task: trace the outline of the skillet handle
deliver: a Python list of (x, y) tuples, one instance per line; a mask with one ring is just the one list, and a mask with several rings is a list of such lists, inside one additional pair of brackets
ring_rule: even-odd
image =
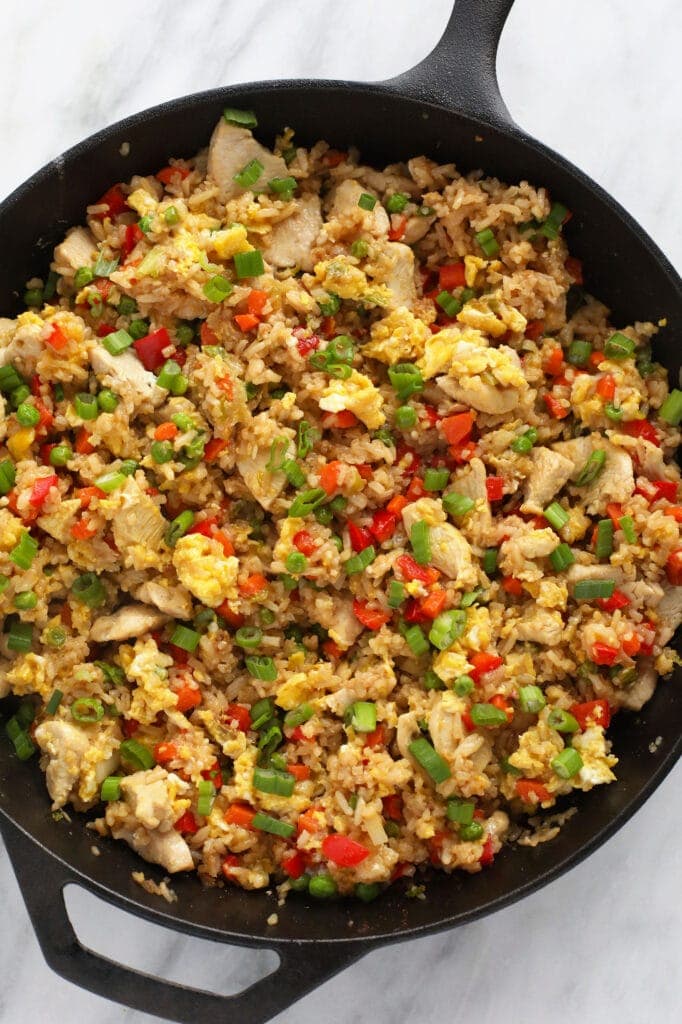
[(85, 989), (133, 1009), (183, 1024), (262, 1024), (289, 1007), (307, 993), (361, 957), (366, 951), (355, 946), (318, 943), (313, 946), (276, 945), (280, 963), (274, 972), (237, 994), (226, 996), (188, 987), (151, 976), (117, 963), (88, 949), (80, 943), (67, 914), (63, 894), (64, 887), (71, 883), (82, 885), (82, 879), (44, 852), (41, 847), (0, 815), (0, 829), (40, 946), (48, 965), (60, 976)]
[(513, 127), (514, 123), (502, 99), (497, 81), (496, 58), (499, 41), (514, 0), (455, 0), (455, 4), (442, 37), (430, 54), (412, 69), (382, 84), (421, 101), (436, 104), (497, 126)]

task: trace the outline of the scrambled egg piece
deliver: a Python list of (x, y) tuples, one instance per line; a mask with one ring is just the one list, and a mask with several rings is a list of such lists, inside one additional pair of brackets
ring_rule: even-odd
[(383, 399), (380, 393), (367, 376), (353, 369), (351, 375), (347, 380), (331, 380), (324, 390), (319, 405), (322, 410), (335, 413), (345, 410), (351, 411), (370, 429), (377, 429), (385, 423), (386, 418), (382, 410)]
[(168, 685), (168, 668), (172, 666), (174, 660), (169, 656), (160, 652), (155, 641), (150, 639), (145, 641), (137, 641), (133, 648), (126, 646), (120, 649), (121, 660), (127, 677), (138, 685), (133, 692), (129, 716), (144, 724), (151, 724), (159, 712), (175, 709), (178, 699)]
[(190, 534), (180, 538), (176, 545), (173, 555), (173, 563), (180, 580), (204, 605), (214, 608), (220, 605), (225, 599), (237, 599), (236, 582), (239, 564), (236, 556), (225, 556), (222, 545), (217, 541), (199, 534)]
[(343, 299), (361, 300), (369, 304), (382, 306), (390, 303), (391, 295), (389, 289), (384, 285), (371, 285), (363, 271), (351, 264), (341, 256), (333, 259), (320, 262), (314, 268), (317, 279), (326, 290), (337, 295)]
[(497, 292), (492, 295), (488, 295), (468, 301), (457, 316), (457, 320), (461, 323), (484, 332), (495, 338), (500, 337), (510, 330), (516, 333), (524, 332), (528, 321), (518, 310), (499, 299), (501, 293)]
[(426, 324), (405, 307), (401, 306), (390, 313), (387, 317), (374, 323), (371, 329), (371, 341), (362, 347), (363, 354), (390, 365), (404, 361), (411, 361), (422, 355), (426, 344), (431, 338), (431, 333)]
[(541, 607), (551, 609), (565, 609), (567, 604), (568, 594), (568, 589), (566, 583), (557, 579), (545, 578), (539, 581), (530, 582), (525, 584), (525, 589), (534, 597), (537, 604)]
[(496, 348), (478, 346), (467, 340), (459, 342), (453, 349), (449, 375), (465, 386), (465, 378), (478, 377), (484, 373), (492, 376), (496, 384), (520, 390), (526, 390), (528, 385), (517, 357), (513, 351), (504, 346)]
[(138, 213), (141, 217), (147, 215), (147, 216), (155, 214), (158, 204), (156, 199), (150, 192), (143, 188), (138, 188), (128, 196), (126, 201), (128, 205)]
[(461, 645), (465, 648), (472, 651), (479, 651), (487, 649), (491, 645), (492, 633), (490, 614), (488, 608), (483, 606), (473, 606), (468, 609), (465, 630), (460, 640)]
[(459, 346), (468, 345), (467, 351), (487, 349), (488, 341), (480, 331), (455, 327), (447, 327), (426, 339), (423, 355), (418, 361), (418, 365), (425, 379), (430, 379), (448, 368)]
[(461, 649), (459, 643), (455, 643), (449, 650), (442, 652), (435, 657), (433, 664), (433, 669), (440, 678), (447, 684), (452, 683), (458, 676), (467, 674), (473, 667), (467, 659), (466, 655)]
[(273, 560), (284, 562), (293, 548), (293, 538), (305, 525), (305, 520), (298, 517), (289, 517), (279, 521), (279, 537), (275, 545), (273, 552)]
[(7, 509), (3, 508), (0, 511), (0, 550), (6, 551), (10, 551), (19, 541), (23, 528), (21, 520), (12, 515)]
[(329, 663), (323, 663), (309, 668), (304, 672), (297, 672), (293, 674), (278, 688), (275, 699), (278, 706), (286, 710), (291, 710), (312, 697), (317, 693), (334, 687), (335, 681)]
[(606, 740), (603, 727), (594, 725), (590, 727), (580, 734), (575, 736), (572, 744), (582, 758), (583, 766), (576, 777), (572, 780), (574, 787), (586, 791), (596, 785), (609, 783), (615, 781), (616, 777), (611, 769), (618, 763), (618, 758), (608, 753), (610, 745)]
[[(523, 775), (530, 778), (541, 779), (548, 784), (548, 789), (556, 789), (560, 781), (551, 768), (551, 762), (563, 749), (563, 742), (559, 734), (548, 725), (542, 716), (537, 723), (520, 736), (518, 749), (509, 758), (509, 764), (521, 771)], [(558, 784), (553, 787), (549, 784), (553, 781)]]
[(16, 695), (23, 695), (31, 693), (37, 693), (47, 701), (53, 690), (52, 678), (48, 676), (46, 658), (32, 653), (28, 654), (16, 661), (7, 673), (6, 682)]
[(217, 254), (222, 259), (227, 259), (238, 253), (249, 251), (254, 248), (248, 241), (246, 228), (241, 224), (235, 224), (226, 229), (217, 231), (212, 234), (210, 240), (210, 244)]

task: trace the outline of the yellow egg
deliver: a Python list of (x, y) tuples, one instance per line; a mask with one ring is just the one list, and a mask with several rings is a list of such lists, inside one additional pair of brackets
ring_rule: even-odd
[(203, 604), (209, 607), (216, 607), (228, 598), (233, 600), (237, 598), (236, 582), (239, 564), (235, 556), (225, 556), (222, 545), (215, 540), (196, 533), (179, 538), (173, 553), (173, 563), (180, 580)]
[(388, 316), (372, 325), (371, 332), (371, 341), (363, 346), (362, 350), (365, 355), (390, 365), (403, 361), (411, 361), (422, 355), (426, 344), (431, 339), (431, 332), (426, 324), (405, 307), (400, 307), (391, 312)]
[(353, 369), (348, 380), (331, 380), (323, 392), (319, 405), (322, 410), (335, 413), (345, 410), (351, 411), (370, 429), (376, 429), (384, 423), (386, 418), (382, 410), (384, 399), (368, 377)]

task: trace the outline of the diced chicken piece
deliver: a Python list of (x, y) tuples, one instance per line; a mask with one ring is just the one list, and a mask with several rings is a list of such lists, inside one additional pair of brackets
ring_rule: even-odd
[(75, 800), (81, 807), (94, 801), (98, 794), (100, 784), (118, 765), (118, 741), (109, 736), (100, 744), (94, 734), (62, 720), (49, 720), (39, 724), (35, 731), (35, 740), (48, 759), (45, 771), (48, 791), (53, 801), (53, 810), (62, 807), (70, 800)]
[(487, 495), (486, 480), (487, 475), (485, 465), (480, 458), (474, 456), (469, 463), (467, 468), (458, 475), (453, 486), (453, 490), (468, 497), (477, 502), (485, 502), (486, 507), (489, 507)]
[(532, 612), (526, 615), (516, 623), (516, 633), (519, 640), (529, 641), (550, 646), (557, 646), (561, 641), (563, 630), (563, 621), (560, 612), (537, 608)]
[(429, 535), (431, 550), (431, 564), (450, 578), (456, 580), (458, 585), (465, 589), (476, 584), (478, 576), (469, 545), (459, 530), (447, 521), (440, 502), (427, 498), (423, 498), (409, 504), (403, 509), (402, 516), (404, 527), (409, 537), (412, 526), (418, 521), (423, 520), (429, 525)]
[(556, 451), (546, 447), (540, 447), (532, 450), (531, 456), (533, 463), (532, 471), (525, 482), (524, 495), (524, 502), (521, 507), (521, 511), (540, 514), (566, 483), (573, 472), (573, 463), (570, 459)]
[(355, 641), (364, 628), (353, 612), (352, 600), (340, 597), (333, 597), (330, 593), (313, 591), (307, 587), (300, 590), (300, 600), (311, 621), (315, 621), (329, 631), (331, 639), (344, 650), (349, 649)]
[(44, 327), (43, 321), (34, 314), (28, 313), (21, 315), (17, 321), (4, 320), (2, 329), (0, 329), (0, 366), (11, 364), (25, 377), (29, 377), (36, 372), (37, 363), (44, 351), (44, 345), (42, 338)]
[(266, 468), (271, 456), (272, 443), (278, 438), (287, 438), (292, 443), (296, 433), (290, 428), (282, 426), (270, 417), (265, 411), (253, 418), (252, 427), (249, 431), (241, 434), (237, 447), (236, 463), (245, 485), (262, 507), (268, 510), (287, 484), (286, 476), (281, 472), (271, 472)]
[(619, 588), (630, 600), (633, 605), (637, 607), (646, 609), (655, 608), (659, 605), (664, 595), (664, 590), (659, 584), (638, 580), (633, 582), (626, 582), (621, 584)]
[(192, 602), (191, 595), (183, 586), (166, 584), (157, 580), (149, 580), (133, 590), (133, 595), (142, 603), (148, 605), (154, 605), (160, 612), (172, 618), (184, 620), (191, 618), (192, 612)]
[(591, 484), (580, 488), (580, 497), (588, 514), (593, 514), (604, 510), (609, 502), (622, 503), (630, 497), (635, 487), (632, 460), (625, 450), (617, 447), (604, 438), (578, 438), (571, 441), (557, 443), (552, 446), (553, 450), (571, 460), (574, 468), (573, 477), (578, 475), (594, 450), (603, 450), (607, 454), (604, 467)]
[(146, 370), (134, 352), (127, 350), (116, 356), (111, 355), (102, 345), (95, 345), (91, 351), (90, 359), (93, 369), (100, 377), (102, 383), (111, 387), (134, 408), (138, 409), (145, 405), (156, 408), (166, 400), (167, 392), (157, 386), (154, 374)]
[(67, 234), (63, 242), (56, 246), (54, 253), (54, 267), (58, 274), (69, 274), (84, 266), (89, 267), (95, 262), (97, 251), (97, 243), (94, 237), (87, 228), (79, 226), (71, 229)]
[(597, 698), (606, 698), (613, 708), (625, 708), (632, 711), (638, 711), (650, 700), (655, 690), (658, 677), (651, 658), (640, 658), (637, 664), (638, 676), (634, 683), (626, 688), (620, 688), (615, 686), (600, 675), (594, 675), (590, 679)]
[(112, 524), (115, 543), (127, 567), (143, 569), (158, 562), (158, 553), (167, 525), (159, 509), (150, 496), (144, 493), (133, 479), (129, 478), (124, 488), (118, 492), (117, 497), (119, 503), (113, 515)]
[(217, 184), (220, 194), (220, 199), (224, 202), (245, 191), (233, 178), (252, 160), (258, 160), (264, 169), (254, 187), (262, 188), (271, 178), (288, 176), (288, 170), (285, 161), (260, 144), (248, 129), (229, 124), (221, 117), (210, 140), (208, 158), (208, 176)]
[(396, 744), (401, 755), (405, 758), (410, 759), (409, 747), (410, 743), (421, 735), (419, 723), (419, 715), (414, 710), (400, 715), (397, 720), (396, 735)]
[(664, 594), (656, 609), (660, 624), (660, 631), (659, 642), (663, 645), (667, 644), (672, 637), (682, 621), (682, 587), (675, 587), (665, 586)]
[(405, 229), (403, 236), (404, 243), (411, 246), (422, 239), (428, 232), (436, 219), (435, 216), (423, 216), (420, 214), (409, 217)]
[(277, 269), (296, 266), (307, 271), (312, 270), (313, 264), (311, 250), (322, 228), (322, 221), (319, 196), (315, 194), (308, 194), (300, 197), (297, 203), (297, 211), (290, 216), (274, 225), (270, 233), (263, 239), (262, 248), (263, 254), (267, 262)]
[(389, 229), (389, 219), (385, 209), (378, 200), (372, 210), (366, 210), (359, 206), (360, 196), (368, 190), (354, 179), (346, 179), (333, 189), (330, 198), (328, 219), (344, 222), (344, 226), (354, 233), (361, 229), (378, 237), (385, 237)]
[(486, 413), (503, 415), (509, 413), (518, 405), (520, 394), (513, 389), (499, 389), (479, 379), (471, 381), (469, 386), (465, 387), (460, 385), (452, 377), (439, 377), (436, 382), (444, 392), (458, 402)]
[(167, 621), (168, 616), (156, 609), (143, 604), (131, 604), (120, 609), (111, 615), (98, 617), (90, 629), (90, 639), (99, 643), (124, 640), (134, 637), (138, 637), (151, 630), (157, 629)]
[(62, 500), (53, 512), (40, 516), (37, 521), (39, 527), (55, 539), (65, 544), (72, 540), (70, 529), (75, 522), (76, 517), (82, 507), (79, 498)]
[(650, 479), (654, 480), (663, 479), (679, 479), (679, 475), (674, 464), (666, 465), (663, 449), (642, 437), (636, 438), (625, 435), (614, 435), (613, 444), (618, 447), (624, 449), (634, 457), (639, 470), (643, 474)]
[(395, 309), (402, 306), (412, 307), (416, 301), (415, 267), (414, 254), (412, 250), (408, 245), (397, 242), (388, 242), (386, 248), (386, 254), (390, 261), (387, 273), (382, 276), (382, 283), (386, 285), (390, 292), (390, 300), (386, 306), (390, 309)]
[(187, 805), (187, 801), (178, 800), (176, 794), (183, 794), (188, 787), (178, 776), (170, 775), (158, 765), (150, 771), (136, 772), (121, 781), (122, 800), (109, 805), (106, 811), (105, 819), (114, 838), (124, 840), (147, 861), (159, 864), (171, 873), (193, 869), (194, 865), (189, 847), (180, 834), (172, 827)]
[(571, 594), (573, 594), (576, 583), (585, 580), (613, 580), (618, 588), (623, 578), (623, 573), (622, 569), (616, 566), (599, 564), (589, 565), (576, 564), (570, 566), (567, 572), (567, 580)]
[(465, 702), (455, 694), (446, 690), (441, 699), (435, 704), (430, 713), (428, 719), (429, 732), (435, 749), (444, 757), (451, 757), (459, 744), (468, 733), (463, 723), (462, 716), (467, 709)]

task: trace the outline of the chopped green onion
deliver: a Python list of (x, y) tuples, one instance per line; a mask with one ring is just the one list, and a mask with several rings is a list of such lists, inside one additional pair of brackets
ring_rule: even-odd
[(111, 775), (103, 780), (100, 791), (100, 799), (104, 802), (114, 802), (120, 800), (121, 790), (121, 786), (122, 776)]
[(12, 364), (7, 364), (0, 367), (0, 392), (4, 394), (8, 394), (12, 392), (25, 383)]
[(341, 302), (339, 296), (333, 293), (327, 293), (327, 300), (318, 300), (319, 309), (323, 316), (328, 317), (333, 316), (340, 310)]
[(437, 785), (450, 778), (451, 774), (448, 764), (437, 752), (430, 742), (425, 737), (419, 737), (410, 743), (408, 747), (409, 752)]
[(424, 387), (424, 381), (421, 373), (416, 365), (408, 363), (401, 363), (389, 368), (388, 372), (389, 380), (401, 403), (406, 402), (412, 395), (423, 391)]
[(423, 205), (417, 211), (420, 216), (428, 217), (433, 215), (435, 211), (434, 208), (427, 205)]
[(675, 426), (679, 425), (682, 420), (682, 391), (678, 389), (673, 389), (666, 398), (659, 409), (659, 418), (671, 425)]
[(3, 460), (0, 464), (0, 495), (3, 496), (9, 493), (12, 489), (14, 485), (16, 477), (16, 471), (13, 463), (9, 460)]
[(611, 519), (606, 519), (598, 521), (597, 528), (597, 533), (595, 547), (595, 555), (599, 560), (610, 557), (613, 551), (613, 543), (614, 527)]
[(388, 447), (395, 447), (395, 440), (392, 433), (388, 427), (384, 426), (376, 430), (372, 434), (372, 439), (379, 440)]
[(635, 544), (637, 540), (632, 516), (627, 515), (619, 518), (619, 525), (627, 542), (631, 544)]
[(12, 406), (16, 409), (30, 397), (31, 393), (30, 388), (26, 385), (22, 384), (11, 392), (10, 399)]
[(583, 766), (582, 758), (576, 749), (572, 747), (567, 747), (551, 761), (551, 766), (555, 773), (562, 779), (567, 780), (579, 773)]
[(346, 722), (358, 732), (370, 733), (375, 730), (377, 721), (376, 706), (374, 703), (363, 701), (355, 701), (346, 711)]
[(376, 559), (376, 550), (373, 545), (369, 545), (357, 554), (348, 559), (345, 563), (344, 567), (347, 575), (352, 575), (363, 571)]
[(493, 547), (485, 550), (482, 559), (482, 567), (484, 572), (489, 576), (496, 574), (499, 549)]
[(251, 723), (251, 728), (257, 731), (269, 722), (273, 718), (274, 712), (274, 698), (263, 698), (253, 704), (250, 709)]
[(174, 378), (178, 376), (181, 372), (181, 368), (178, 363), (173, 360), (167, 360), (163, 365), (156, 379), (156, 383), (158, 387), (168, 390), (170, 389)]
[(404, 584), (396, 580), (392, 580), (389, 586), (388, 595), (388, 605), (392, 608), (397, 608), (406, 600), (406, 593)]
[(557, 238), (561, 227), (568, 213), (568, 209), (560, 203), (554, 203), (551, 208), (548, 216), (539, 228), (541, 234), (545, 235), (548, 239), (552, 240)]
[(548, 725), (552, 728), (561, 733), (574, 733), (580, 730), (579, 723), (573, 715), (561, 708), (555, 708), (550, 711), (547, 719)]
[(471, 676), (464, 674), (459, 676), (453, 681), (452, 688), (458, 696), (467, 696), (473, 689), (475, 684)]
[(580, 339), (574, 339), (570, 344), (567, 353), (567, 361), (577, 367), (584, 367), (588, 363), (592, 350), (592, 344), (586, 340)]
[(308, 885), (308, 890), (311, 896), (318, 899), (329, 899), (336, 895), (338, 886), (330, 874), (318, 874), (310, 878)]
[(295, 827), (292, 825), (263, 813), (259, 812), (254, 817), (252, 821), (252, 826), (257, 829), (266, 832), (285, 838), (289, 838), (295, 833)]
[(636, 347), (636, 342), (619, 332), (615, 332), (607, 341), (604, 347), (604, 353), (609, 359), (616, 360), (622, 360), (631, 357)]
[(612, 578), (608, 580), (596, 579), (579, 580), (574, 587), (574, 597), (578, 600), (588, 600), (600, 598), (607, 599), (612, 596), (615, 588), (615, 582)]
[(463, 634), (466, 623), (466, 612), (459, 609), (451, 609), (441, 613), (434, 621), (429, 633), (429, 640), (436, 648), (442, 651), (448, 648)]
[(308, 561), (305, 555), (297, 551), (289, 553), (286, 558), (285, 564), (288, 572), (291, 574), (299, 574), (307, 569)]
[(307, 420), (301, 420), (298, 425), (297, 430), (297, 457), (304, 460), (313, 449), (315, 442), (319, 437), (319, 432), (313, 428)]
[(92, 268), (85, 266), (76, 269), (74, 276), (74, 285), (79, 290), (85, 287), (93, 281), (95, 276)]
[(506, 712), (491, 703), (477, 703), (472, 705), (470, 712), (471, 718), (475, 725), (483, 727), (493, 728), (507, 723), (507, 717)]
[(361, 259), (367, 256), (369, 249), (369, 245), (365, 239), (356, 239), (351, 245), (351, 253), (353, 257)]
[(170, 643), (190, 653), (195, 652), (200, 640), (200, 634), (194, 630), (182, 625), (176, 625), (170, 637)]
[(329, 506), (335, 514), (343, 512), (348, 504), (348, 499), (341, 495), (337, 495), (329, 502)]
[(398, 429), (404, 430), (413, 428), (417, 421), (417, 412), (412, 406), (403, 405), (396, 410), (395, 417), (395, 423)]
[(54, 626), (49, 629), (46, 636), (46, 643), (50, 646), (58, 648), (62, 647), (66, 641), (67, 633), (61, 626)]
[(614, 422), (620, 422), (623, 417), (623, 409), (608, 401), (604, 407), (604, 413), (608, 419)]
[(499, 246), (490, 227), (476, 233), (475, 238), (484, 253), (489, 257), (493, 257), (499, 253)]
[(606, 460), (606, 452), (602, 449), (595, 449), (591, 454), (574, 482), (576, 486), (584, 486), (593, 482), (603, 470)]
[(428, 491), (441, 491), (448, 484), (450, 476), (450, 471), (446, 468), (439, 469), (430, 467), (425, 470), (423, 481), (424, 488)]
[(319, 507), (314, 512), (315, 519), (322, 525), (328, 526), (332, 523), (334, 516), (332, 509), (328, 505)]
[(216, 790), (215, 786), (211, 780), (202, 779), (198, 784), (197, 789), (198, 798), (197, 803), (197, 810), (199, 815), (206, 817), (211, 814), (216, 794)]
[(255, 113), (250, 110), (243, 110), (228, 107), (223, 110), (223, 118), (227, 123), (246, 128), (256, 128), (258, 123)]
[(264, 634), (260, 628), (253, 626), (245, 626), (239, 628), (235, 634), (235, 642), (244, 649), (252, 649), (258, 646), (261, 642)]
[(14, 598), (14, 607), (20, 610), (31, 610), (35, 608), (38, 602), (37, 594), (32, 590), (18, 592)]
[(281, 196), (286, 200), (290, 200), (297, 186), (297, 180), (291, 176), (286, 177), (275, 177), (268, 182), (269, 187), (272, 191)]
[(519, 688), (518, 694), (520, 707), (523, 712), (533, 714), (539, 713), (545, 706), (546, 700), (542, 690), (537, 685), (527, 685)]
[(11, 581), (9, 577), (3, 574), (0, 574), (0, 595), (8, 588)]
[(120, 745), (119, 752), (122, 759), (137, 770), (147, 770), (153, 768), (156, 763), (154, 756), (148, 748), (138, 741), (131, 739), (126, 739)]
[(116, 490), (125, 485), (127, 478), (126, 474), (119, 471), (110, 471), (95, 479), (95, 486), (106, 493), (111, 493)]
[(474, 500), (467, 496), (454, 491), (452, 491), (442, 497), (442, 503), (446, 512), (453, 517), (457, 518), (467, 514), (476, 506)]
[(174, 547), (182, 536), (186, 534), (187, 530), (193, 525), (195, 517), (193, 512), (189, 510), (185, 510), (172, 520), (166, 533), (164, 539), (167, 546)]
[(264, 265), (262, 253), (257, 249), (246, 252), (236, 253), (233, 258), (236, 275), (239, 280), (246, 278), (258, 276), (264, 274)]
[(550, 553), (549, 558), (554, 569), (558, 572), (564, 571), (575, 562), (575, 558), (569, 546), (565, 543), (561, 543)]
[(241, 188), (248, 189), (258, 181), (264, 169), (264, 165), (258, 160), (254, 158), (250, 161), (237, 173), (232, 178)]
[(144, 234), (148, 234), (152, 230), (153, 218), (151, 215), (145, 215), (138, 220), (138, 226)]
[(402, 213), (408, 203), (410, 198), (406, 193), (397, 192), (388, 197), (385, 204), (386, 208), (389, 213)]
[(499, 765), (502, 772), (514, 776), (518, 776), (522, 774), (520, 770), (510, 763), (509, 759), (505, 757), (500, 760)]
[(419, 625), (415, 624), (404, 630), (404, 638), (413, 654), (418, 658), (429, 651), (429, 644), (423, 631)]
[(314, 714), (314, 708), (308, 703), (302, 703), (302, 704), (287, 712), (284, 717), (284, 723), (287, 728), (294, 729), (308, 721)]
[(421, 565), (428, 565), (431, 559), (430, 529), (428, 523), (424, 520), (419, 520), (412, 525), (410, 532), (410, 542), (413, 550), (415, 561)]
[(73, 595), (77, 600), (91, 608), (96, 608), (101, 606), (106, 600), (106, 591), (99, 577), (93, 572), (86, 572), (75, 579), (71, 586), (71, 591)]
[(304, 517), (310, 514), (326, 499), (327, 495), (323, 488), (314, 488), (303, 492), (296, 497), (289, 508), (288, 513), (288, 517)]
[(569, 521), (569, 513), (557, 502), (553, 502), (544, 510), (543, 515), (555, 530), (561, 530)]
[(295, 777), (286, 771), (282, 771), (271, 768), (255, 767), (253, 774), (253, 787), (259, 791), (285, 797), (289, 797), (293, 794), (295, 783)]
[(17, 757), (22, 761), (26, 761), (30, 759), (36, 751), (36, 747), (28, 734), (23, 731), (19, 731), (16, 735), (11, 738)]
[(372, 211), (377, 203), (377, 198), (368, 193), (362, 193), (358, 200), (358, 206), (364, 210), (368, 211)]
[(436, 303), (441, 307), (448, 317), (453, 318), (459, 313), (462, 307), (462, 301), (447, 290), (442, 290), (436, 297)]
[(270, 656), (258, 655), (253, 655), (245, 657), (245, 665), (250, 675), (263, 681), (270, 682), (277, 680), (277, 668), (275, 662)]
[(10, 560), (21, 569), (27, 570), (31, 567), (33, 560), (38, 552), (39, 546), (36, 540), (32, 538), (27, 530), (23, 529), (20, 534), (20, 539), (16, 546), (12, 548), (9, 554)]
[(285, 459), (282, 465), (282, 469), (289, 483), (296, 488), (302, 487), (306, 482), (306, 476), (303, 470), (294, 459)]
[(48, 715), (54, 715), (56, 712), (63, 698), (63, 692), (59, 689), (55, 689), (45, 707), (45, 713)]
[(57, 284), (59, 280), (59, 276), (54, 271), (50, 271), (43, 291), (43, 297), (45, 301), (51, 300), (54, 296), (56, 292)]
[(101, 720), (104, 715), (104, 708), (101, 702), (95, 698), (82, 697), (77, 699), (71, 706), (70, 711), (74, 720), (83, 723), (94, 723)]
[(461, 826), (459, 830), (460, 838), (466, 841), (476, 841), (482, 837), (484, 830), (482, 825), (477, 821), (472, 821), (471, 823)]
[(444, 681), (436, 672), (429, 668), (424, 675), (423, 682), (424, 688), (427, 690), (442, 690), (446, 689), (446, 685)]
[(473, 821), (475, 809), (474, 802), (467, 801), (456, 798), (450, 798), (447, 803), (447, 819), (461, 825), (468, 825)]
[(228, 279), (221, 275), (215, 275), (206, 282), (203, 287), (203, 292), (205, 296), (209, 301), (219, 303), (224, 301), (233, 291), (233, 285)]
[(40, 414), (38, 410), (32, 403), (27, 402), (23, 402), (17, 407), (16, 416), (19, 424), (24, 427), (35, 427), (40, 421)]
[[(132, 334), (123, 329), (120, 329), (101, 338), (101, 343), (111, 355), (116, 356), (120, 354), (133, 344), (134, 338)], [(133, 324), (130, 324), (130, 330), (132, 331)], [(132, 323), (137, 323), (140, 321), (135, 321)]]

